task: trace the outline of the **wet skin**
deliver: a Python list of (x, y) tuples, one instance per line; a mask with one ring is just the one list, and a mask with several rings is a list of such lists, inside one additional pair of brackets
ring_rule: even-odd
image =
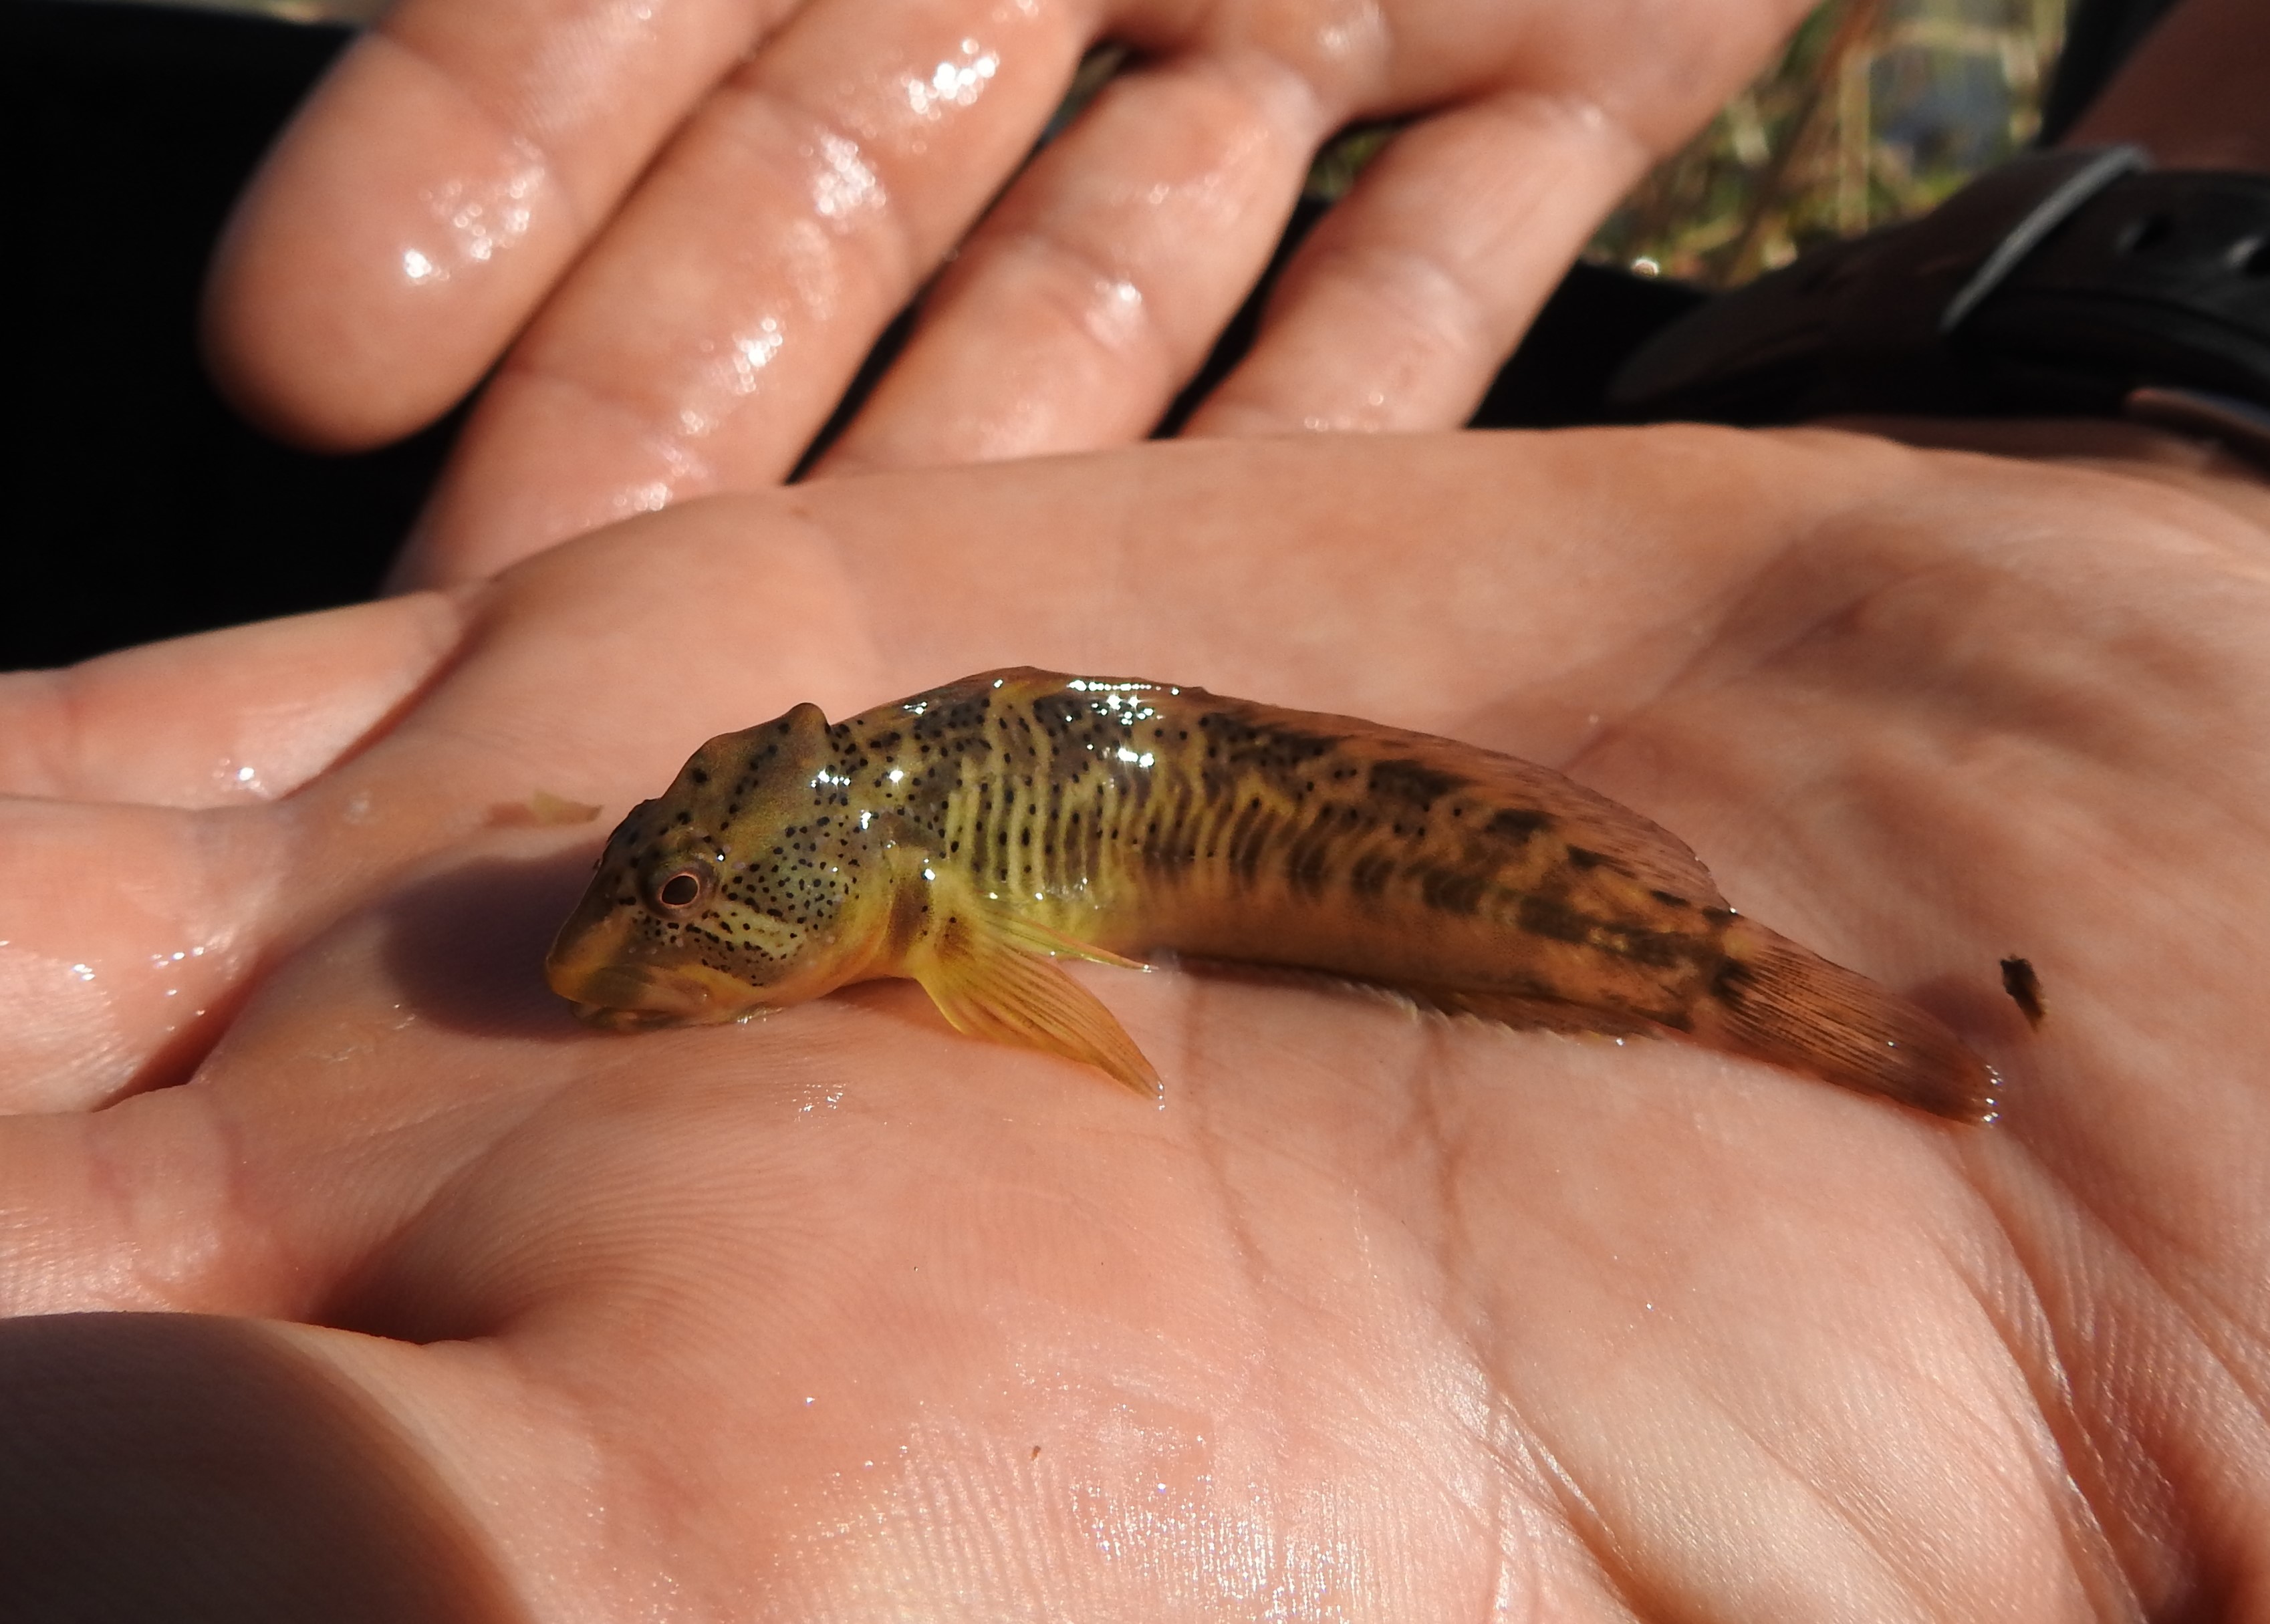
[[(234, 398), (279, 433), (333, 448), (399, 435), (493, 373), (402, 574), (418, 585), (478, 579), (562, 537), (675, 500), (776, 483), (797, 463), (887, 322), (920, 296), (920, 330), (827, 459), (834, 471), (937, 465), (1121, 444), (1149, 433), (1269, 263), (1317, 148), (1352, 122), (1403, 116), (1413, 123), (1314, 235), (1279, 285), (1260, 344), (1191, 422), (1192, 434), (1271, 434), (1306, 428), (1447, 429), (1461, 423), (1593, 226), (1655, 158), (1673, 152), (1760, 68), (1807, 9), (1803, 0), (772, 0), (590, 7), (575, 0), (399, 0), (313, 97), (249, 192), (213, 267), (207, 346)], [(1020, 174), (1087, 48), (1107, 38), (1138, 54), (1127, 71)]]
[[(0, 1034), (0, 1285), (19, 1313), (127, 1308), (221, 1316), (0, 1325), (0, 1391), (54, 1426), (6, 1431), (0, 1495), (48, 1519), (38, 1553), (125, 1586), (124, 1552), (265, 1553), (197, 1569), (271, 1588), (215, 1611), (278, 1614), (275, 1554), (360, 1537), (445, 1549), (464, 1616), (869, 1616), (901, 1609), (1116, 1618), (1611, 1618), (2250, 1616), (2270, 1539), (2270, 1216), (2260, 1010), (2270, 898), (2270, 499), (2140, 438), (2070, 465), (1912, 451), (1860, 435), (1663, 432), (1145, 449), (1093, 460), (854, 481), (689, 508), (561, 549), (494, 585), (147, 650), (71, 675), (0, 683), (2, 969), (16, 1014)], [(1942, 1012), (2009, 1079), (2005, 1121), (1970, 1131), (1690, 1046), (1528, 1034), (1439, 1019), (1338, 986), (1077, 968), (1170, 1079), (1156, 1109), (1057, 1061), (955, 1035), (912, 987), (854, 990), (756, 1023), (619, 1036), (577, 1026), (535, 968), (612, 821), (707, 738), (808, 698), (842, 716), (954, 674), (1016, 662), (1149, 671), (1482, 742), (1563, 768), (1705, 849), (1731, 902)], [(192, 1457), (233, 1463), (242, 1524), (204, 1485), (151, 1478), (121, 1413), (157, 1413)], [(2002, 957), (2032, 965), (2047, 1014), (2036, 1033), (1998, 984)], [(536, 823), (537, 790), (606, 808), (594, 824)], [(315, 1414), (315, 1460), (275, 1444), (276, 1417)]]
[[(1255, 349), (1191, 418), (1190, 434), (1450, 428), (1465, 420), (1520, 332), (1603, 216), (1655, 159), (1673, 152), (1765, 63), (1809, 7), (1801, 0), (1278, 0), (1264, 6), (1222, 0), (819, 0), (588, 6), (578, 0), (398, 0), (311, 100), (249, 193), (214, 263), (205, 338), (219, 374), (239, 403), (278, 433), (326, 447), (374, 444), (405, 432), (493, 374), (400, 575), (413, 585), (476, 580), (560, 538), (673, 500), (774, 484), (797, 463), (887, 321), (920, 293), (919, 330), (821, 468), (909, 468), (1102, 447), (1148, 434), (1268, 263), (1316, 146), (1349, 122), (1391, 115), (1413, 121), (1305, 242), (1273, 292)], [(2169, 167), (2270, 166), (2263, 11), (2256, 0), (2185, 0), (2073, 136), (2077, 142), (2140, 140)], [(1139, 63), (1013, 183), (1087, 44), (1105, 36), (1134, 47)]]

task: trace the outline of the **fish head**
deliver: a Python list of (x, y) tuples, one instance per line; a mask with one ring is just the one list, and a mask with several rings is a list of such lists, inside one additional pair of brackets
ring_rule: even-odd
[(583, 897), (560, 931), (545, 961), (546, 982), (590, 1023), (622, 1028), (727, 1020), (818, 996), (850, 978), (864, 934), (850, 929), (867, 911), (862, 898), (880, 884), (862, 885), (861, 835), (848, 809), (848, 777), (839, 773), (828, 723), (818, 708), (805, 703), (776, 722), (711, 739), (694, 754), (664, 795), (637, 805), (611, 835)]

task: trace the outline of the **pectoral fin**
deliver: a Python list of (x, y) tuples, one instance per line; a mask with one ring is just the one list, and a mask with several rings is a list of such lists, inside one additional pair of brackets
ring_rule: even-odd
[(1142, 971), (1151, 968), (1147, 964), (1078, 939), (1038, 923), (1017, 917), (1004, 908), (987, 911), (986, 923), (998, 933), (1027, 950), (1061, 956), (1074, 957), (1121, 968)]
[(1004, 911), (963, 908), (947, 911), (924, 944), (909, 956), (905, 968), (924, 987), (947, 1021), (960, 1032), (997, 1042), (1037, 1049), (1097, 1067), (1145, 1098), (1156, 1098), (1161, 1086), (1156, 1072), (1109, 1011), (1046, 956), (1057, 951), (1124, 966), (1131, 963), (1024, 922), (1011, 922)]

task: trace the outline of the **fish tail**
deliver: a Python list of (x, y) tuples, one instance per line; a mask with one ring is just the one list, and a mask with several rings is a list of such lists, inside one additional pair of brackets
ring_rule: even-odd
[(1940, 1020), (1858, 974), (1829, 962), (1750, 920), (1736, 919), (1724, 938), (1725, 961), (1695, 1012), (1695, 1035), (1722, 1048), (1814, 1075), (1948, 1118), (1970, 1123), (1990, 1123), (1996, 1115), (1999, 1077)]

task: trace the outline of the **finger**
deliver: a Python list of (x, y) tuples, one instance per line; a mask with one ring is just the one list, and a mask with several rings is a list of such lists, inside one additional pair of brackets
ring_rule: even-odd
[[(638, 538), (594, 546), (564, 596), (560, 573), (526, 575), (496, 604), (467, 604), (470, 628), (449, 640), (458, 658), (438, 682), (434, 664), (372, 719), (389, 649), (436, 599), (397, 600), (312, 619), (333, 632), (370, 627), (371, 662), (332, 693), (342, 716), (300, 713), (287, 743), (340, 738), (360, 749), (272, 804), (198, 810), (0, 798), (0, 1004), (19, 1016), (0, 1027), (0, 1110), (83, 1109), (184, 1078), (204, 1057), (252, 984), (291, 953), (382, 893), (410, 866), (456, 844), (563, 838), (542, 828), (563, 802), (619, 814), (686, 754), (681, 736), (637, 708), (600, 702), (634, 673), (658, 697), (672, 685), (647, 647), (627, 641), (624, 624), (686, 625), (686, 583), (704, 571), (636, 575)], [(836, 575), (804, 567), (792, 546), (764, 572), (768, 591), (805, 612), (733, 662), (743, 680), (762, 683), (776, 662), (856, 671), (857, 616), (844, 607)], [(231, 644), (256, 651), (304, 652), (309, 628), (285, 623), (145, 656), (176, 678)], [(705, 736), (747, 721), (729, 691), (670, 700), (667, 714)], [(288, 661), (227, 672), (213, 659), (202, 666), (221, 693), (290, 679)], [(106, 735), (122, 748), (136, 737), (128, 717)], [(185, 731), (200, 725), (185, 701)]]
[(1461, 423), (1531, 316), (1559, 280), (1587, 235), (1650, 162), (1677, 149), (1760, 64), (1804, 9), (1791, 0), (1750, 0), (1732, 6), (1667, 11), (1636, 4), (1501, 7), (1483, 20), (1457, 7), (1417, 7), (1402, 17), (1386, 93), (1357, 107), (1369, 116), (1438, 108), (1389, 145), (1302, 247), (1274, 293), (1254, 351), (1191, 420), (1191, 434), (1272, 433), (1317, 427), (1416, 428)]
[(86, 1109), (146, 1086), (181, 1056), (208, 1045), (252, 958), (250, 923), (263, 914), (279, 879), (267, 861), (267, 843), (244, 812), (200, 814), (160, 808), (0, 799), (0, 1006), (11, 1013), (0, 1034), (0, 1113)]
[(460, 633), (458, 606), (432, 594), (152, 644), (61, 671), (19, 673), (0, 684), (0, 1004), (12, 1017), (0, 1031), (0, 1111), (83, 1109), (182, 1074), (211, 1042), (262, 956), (287, 890), (281, 826), (259, 815), (258, 803), (291, 793), (381, 728), (434, 671)]
[(1317, 142), (1336, 119), (1305, 78), (1267, 52), (1193, 54), (1119, 79), (1013, 186), (931, 292), (915, 338), (822, 467), (828, 472), (989, 460), (1104, 445), (1142, 436), (1203, 358), (1273, 248)]
[(1085, 33), (1079, 19), (1057, 8), (1005, 8), (974, 24), (957, 0), (888, 0), (886, 4), (807, 11), (714, 94), (553, 299), (489, 387), (399, 573), (408, 583), (449, 582), (490, 573), (570, 533), (708, 490), (773, 481), (792, 466), (872, 341), (1019, 161), (1069, 78)]
[(0, 794), (187, 808), (254, 804), (289, 794), (345, 753), (415, 692), (446, 656), (463, 631), (463, 605), (428, 593), (213, 632), (125, 650), (60, 671), (0, 674)]
[[(0, 1449), (0, 1515), (11, 1531), (6, 1588), (19, 1618), (70, 1613), (82, 1619), (468, 1620), (531, 1616), (467, 1523), (414, 1423), (431, 1419), (434, 1393), (456, 1387), (427, 1352), (263, 1324), (179, 1315), (106, 1315), (18, 1321), (0, 1329), (0, 1380), (11, 1396), (11, 1425)], [(356, 1378), (373, 1368), (420, 1374), (422, 1410), (394, 1414)], [(542, 1475), (516, 1457), (523, 1483)]]
[(582, 0), (404, 0), (347, 53), (293, 123), (240, 204), (214, 262), (205, 314), (207, 348), (221, 383), (245, 412), (279, 434), (323, 448), (348, 449), (390, 440), (435, 417), (477, 381), (691, 105), (795, 0), (708, 0), (634, 9)]
[[(225, 1027), (245, 988), (298, 922), (321, 917), (325, 901), (397, 865), (449, 827), (441, 817), (412, 815), (398, 793), (389, 805), (276, 805), (383, 730), (441, 667), (463, 633), (462, 604), (428, 594), (153, 644), (61, 671), (19, 673), (0, 682), (0, 1003), (12, 1016), (0, 1029), (0, 1112), (85, 1109), (184, 1076)], [(303, 860), (325, 827), (355, 831), (360, 860)]]
[(1648, 155), (1630, 134), (1587, 104), (1517, 93), (1440, 115), (1402, 133), (1367, 168), (1350, 195), (1324, 218), (1287, 267), (1272, 297), (1254, 349), (1194, 415), (1185, 432), (1195, 435), (1279, 433), (1305, 429), (1406, 430), (1454, 426), (1469, 416), (1517, 337), (1595, 225), (1603, 208), (1643, 173)]
[[(205, 1061), (255, 985), (424, 857), (456, 844), (559, 842), (540, 794), (553, 788), (523, 760), (545, 747), (493, 723), (487, 737), (440, 728), (359, 761), (277, 805), (199, 810), (0, 798), (0, 1004), (11, 1016), (0, 1028), (0, 1113), (86, 1110), (182, 1081)], [(386, 1028), (397, 1005), (347, 1014), (316, 1007), (293, 1052), (320, 1065), (354, 1050), (356, 1030)], [(500, 748), (495, 733), (512, 735), (523, 749)], [(568, 812), (574, 838), (587, 827)]]

